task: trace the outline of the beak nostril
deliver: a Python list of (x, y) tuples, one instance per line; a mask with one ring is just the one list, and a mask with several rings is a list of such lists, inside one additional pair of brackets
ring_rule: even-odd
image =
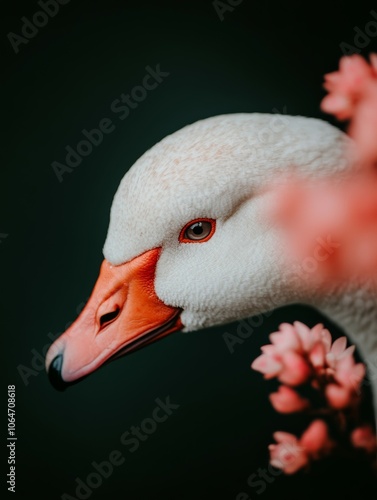
[(120, 309), (119, 307), (115, 307), (117, 308), (113, 311), (105, 314), (100, 317), (100, 328), (102, 328), (110, 323), (117, 318), (118, 314), (119, 316)]

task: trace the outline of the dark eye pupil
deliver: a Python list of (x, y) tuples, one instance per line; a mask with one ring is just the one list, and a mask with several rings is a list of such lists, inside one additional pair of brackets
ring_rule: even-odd
[(201, 223), (199, 223), (195, 224), (192, 228), (192, 231), (197, 235), (201, 235), (203, 232), (203, 228)]

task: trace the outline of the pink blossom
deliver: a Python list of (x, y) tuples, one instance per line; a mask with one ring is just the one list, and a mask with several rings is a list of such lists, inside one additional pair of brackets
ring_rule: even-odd
[(311, 369), (309, 365), (303, 357), (299, 354), (293, 351), (286, 351), (281, 357), (283, 363), (283, 367), (278, 375), (278, 379), (283, 383), (289, 385), (296, 386), (305, 383), (311, 375)]
[(328, 428), (325, 422), (321, 420), (317, 419), (312, 422), (308, 428), (303, 434), (300, 441), (301, 445), (306, 449), (309, 455), (316, 457), (321, 454), (327, 451), (331, 448), (333, 444), (329, 436)]
[(297, 335), (300, 340), (302, 349), (303, 351), (308, 352), (310, 349), (312, 345), (315, 340), (316, 335), (311, 330), (311, 329), (304, 324), (298, 321), (297, 320), (294, 324), (295, 330)]
[(281, 371), (283, 367), (282, 363), (279, 360), (275, 355), (262, 354), (262, 355), (255, 359), (251, 366), (255, 370), (260, 372), (264, 374), (264, 378), (267, 379), (272, 378), (278, 375)]
[(363, 448), (369, 453), (374, 453), (377, 449), (377, 443), (376, 436), (371, 426), (365, 425), (366, 426), (359, 427), (354, 430), (351, 435), (351, 441), (354, 447), (359, 448)]
[(287, 474), (292, 474), (296, 472), (307, 465), (309, 461), (308, 456), (305, 450), (294, 435), (283, 432), (275, 432), (274, 437), (278, 444), (272, 444), (269, 446), (270, 454), (270, 462), (273, 467), (283, 470)]
[(329, 384), (325, 390), (326, 397), (329, 404), (332, 408), (337, 409), (343, 409), (348, 406), (349, 406), (352, 400), (352, 395), (349, 389), (341, 386), (337, 384)]
[(347, 348), (347, 337), (341, 337), (336, 339), (332, 345), (329, 351), (326, 355), (326, 359), (328, 366), (335, 369), (338, 363), (343, 359), (347, 357), (352, 357), (356, 346), (351, 346)]
[(339, 71), (325, 75), (325, 82), (324, 87), (330, 92), (322, 101), (321, 106), (323, 111), (333, 114), (340, 120), (351, 118), (355, 111), (355, 107), (359, 100), (362, 99), (368, 87), (377, 77), (377, 73), (374, 67), (369, 65), (364, 58), (358, 55), (344, 57), (340, 60)]
[(278, 391), (270, 395), (271, 403), (276, 410), (282, 413), (289, 413), (301, 410), (308, 407), (309, 402), (301, 397), (293, 390), (286, 386), (297, 386), (310, 381), (313, 388), (322, 391), (330, 407), (336, 410), (341, 410), (354, 405), (358, 400), (358, 393), (365, 374), (365, 365), (361, 363), (356, 364), (353, 355), (355, 348), (354, 346), (347, 347), (347, 337), (341, 337), (332, 342), (330, 333), (320, 323), (311, 329), (300, 322), (296, 322), (292, 325), (285, 323), (279, 326), (279, 331), (270, 335), (271, 344), (261, 347), (262, 353), (252, 364), (252, 368), (264, 374), (265, 379), (276, 378), (285, 385), (280, 387)]
[(286, 384), (295, 386), (304, 383), (310, 375), (310, 367), (302, 356), (293, 351), (289, 351), (280, 353), (278, 349), (265, 349), (270, 346), (265, 346), (262, 348), (263, 354), (256, 358), (252, 364), (251, 368), (264, 374), (264, 378), (268, 379), (276, 377), (282, 382)]
[(377, 127), (377, 55), (373, 53), (370, 57), (370, 65), (362, 56), (354, 55), (340, 59), (339, 71), (325, 75), (325, 82), (324, 86), (330, 93), (322, 100), (321, 107), (323, 111), (333, 114), (340, 120), (351, 119), (350, 134), (355, 140), (359, 150), (361, 161), (374, 163), (377, 159), (376, 133)]
[(315, 420), (303, 434), (300, 440), (290, 433), (282, 432), (276, 432), (273, 434), (276, 444), (269, 445), (270, 455), (270, 461), (271, 465), (282, 470), (287, 474), (293, 474), (307, 465), (310, 460), (318, 458), (329, 451), (332, 446), (332, 443), (329, 437), (327, 425), (322, 420)]
[(269, 337), (272, 343), (275, 347), (277, 351), (282, 352), (289, 350), (301, 351), (301, 344), (300, 339), (294, 326), (287, 323), (282, 323), (279, 328), (279, 331), (272, 333)]
[(335, 349), (335, 357), (329, 360), (333, 369), (333, 373), (334, 383), (327, 384), (325, 391), (326, 399), (331, 407), (337, 409), (343, 409), (351, 405), (357, 401), (357, 395), (360, 391), (360, 387), (366, 372), (364, 363), (355, 363), (353, 356), (353, 349), (349, 348), (345, 349), (345, 343), (338, 344), (342, 349), (337, 352)]
[(319, 341), (318, 341), (311, 349), (309, 353), (309, 359), (311, 363), (316, 370), (323, 369), (325, 365), (326, 357), (326, 353), (327, 347), (323, 342)]
[(337, 382), (344, 387), (355, 392), (358, 392), (361, 384), (366, 372), (364, 363), (359, 363), (355, 364), (353, 356), (346, 356), (341, 359), (337, 362), (336, 370), (334, 376)]
[[(363, 365), (355, 365), (353, 358), (354, 346), (347, 347), (347, 337), (342, 337), (332, 342), (330, 333), (320, 323), (311, 329), (302, 323), (297, 321), (292, 325), (285, 323), (279, 326), (279, 331), (270, 335), (271, 344), (261, 347), (262, 353), (252, 364), (252, 368), (264, 374), (266, 379), (277, 377), (282, 383), (292, 386), (301, 385), (317, 375), (326, 375), (334, 377), (339, 384), (347, 388), (357, 390), (364, 376)], [(335, 389), (330, 389), (330, 399), (336, 405), (340, 405), (340, 399), (336, 399)], [(343, 391), (343, 401), (345, 401), (345, 392)], [(340, 397), (340, 389), (337, 393)]]
[(359, 152), (360, 160), (366, 164), (376, 164), (377, 160), (377, 143), (376, 139), (377, 123), (377, 79), (374, 80), (365, 90), (364, 96), (357, 106), (351, 121), (348, 132), (355, 141)]
[(324, 328), (322, 324), (318, 324), (312, 328), (310, 328), (304, 324), (296, 320), (293, 325), (286, 323), (284, 323), (279, 326), (279, 331), (270, 334), (270, 339), (275, 348), (276, 352), (294, 351), (300, 354), (309, 352), (316, 342), (322, 342), (327, 353), (329, 351), (331, 344), (331, 334)]
[[(295, 322), (293, 325), (286, 323), (281, 324), (278, 332), (271, 333), (270, 338), (272, 343), (261, 348), (263, 354), (257, 358), (252, 364), (252, 368), (264, 374), (266, 379), (278, 377), (280, 381), (286, 384), (295, 386), (306, 382), (311, 375), (312, 369), (306, 358), (309, 354), (309, 360), (311, 355), (311, 351), (313, 348), (314, 364), (318, 362), (319, 350), (322, 350), (322, 357), (329, 351), (331, 343), (331, 337), (328, 331), (320, 323), (311, 329), (299, 322)], [(322, 347), (318, 347), (319, 342)]]
[[(271, 344), (261, 347), (262, 353), (252, 364), (252, 368), (263, 373), (265, 378), (276, 378), (285, 385), (280, 385), (277, 391), (270, 395), (270, 401), (275, 410), (284, 414), (288, 414), (305, 410), (321, 411), (338, 426), (344, 423), (345, 409), (350, 408), (355, 409), (360, 399), (358, 393), (365, 374), (365, 365), (354, 361), (354, 346), (347, 347), (347, 337), (340, 337), (333, 342), (329, 331), (320, 324), (310, 328), (299, 321), (293, 324), (283, 323), (278, 330), (270, 335)], [(335, 444), (330, 437), (328, 426), (324, 421), (317, 419), (312, 422), (300, 438), (285, 432), (276, 432), (274, 436), (276, 443), (269, 446), (271, 464), (288, 474), (292, 474), (306, 466), (312, 461), (320, 458), (331, 451)], [(350, 438), (355, 447), (361, 447), (367, 450), (377, 449), (375, 439), (369, 428), (360, 427), (353, 432)], [(324, 408), (311, 408), (311, 403), (291, 387), (300, 385), (307, 382), (320, 393), (321, 399), (327, 401)], [(348, 412), (352, 419), (358, 413)]]
[(281, 385), (277, 392), (270, 394), (270, 400), (275, 410), (281, 413), (291, 413), (301, 411), (305, 409), (309, 406), (309, 401), (303, 398), (295, 391), (287, 386)]

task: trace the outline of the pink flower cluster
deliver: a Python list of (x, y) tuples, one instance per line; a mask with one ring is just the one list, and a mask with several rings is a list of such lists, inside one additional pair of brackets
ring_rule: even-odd
[[(353, 357), (354, 346), (348, 347), (346, 337), (338, 338), (333, 344), (329, 331), (320, 324), (311, 329), (299, 321), (293, 324), (284, 323), (280, 326), (279, 331), (271, 334), (270, 339), (272, 343), (261, 348), (263, 354), (252, 363), (252, 368), (264, 374), (266, 379), (277, 377), (279, 381), (288, 386), (296, 386), (309, 381), (315, 387), (324, 387), (327, 400), (330, 406), (337, 409), (341, 409), (351, 405), (357, 395), (361, 383), (365, 375), (365, 366), (361, 363), (356, 364)], [(270, 398), (273, 405), (277, 411), (284, 413), (303, 410), (308, 407), (309, 402), (301, 397), (290, 387), (281, 386), (278, 392), (271, 394)]]
[[(369, 63), (359, 55), (341, 58), (339, 71), (326, 75), (324, 85), (329, 94), (322, 100), (322, 110), (335, 115), (339, 120), (350, 120), (348, 132), (354, 140), (361, 168), (355, 168), (353, 174), (339, 182), (322, 181), (306, 183), (298, 180), (283, 188), (276, 188), (276, 205), (275, 218), (285, 227), (293, 257), (299, 260), (294, 271), (295, 279), (308, 281), (320, 291), (332, 287), (334, 283), (367, 280), (377, 271), (377, 54), (371, 54)], [(279, 331), (270, 335), (271, 344), (262, 347), (262, 354), (252, 363), (252, 368), (264, 374), (265, 379), (276, 378), (283, 384), (269, 398), (277, 412), (286, 414), (303, 411), (325, 417), (313, 421), (300, 438), (284, 432), (274, 433), (276, 444), (270, 445), (271, 463), (288, 474), (292, 474), (335, 448), (343, 447), (363, 450), (369, 453), (377, 451), (376, 437), (372, 428), (359, 422), (360, 387), (365, 374), (365, 365), (355, 362), (353, 355), (354, 347), (348, 347), (345, 336), (332, 342), (331, 334), (320, 324), (311, 329), (299, 322), (293, 324), (281, 324)], [(298, 385), (306, 384), (318, 393), (314, 404), (298, 392)], [(354, 164), (354, 152), (350, 150), (350, 159)], [(331, 427), (333, 437), (328, 432)]]
[[(279, 331), (270, 335), (271, 344), (261, 347), (262, 353), (251, 365), (253, 369), (262, 373), (266, 379), (277, 378), (283, 385), (279, 386), (278, 391), (271, 394), (269, 399), (277, 412), (287, 414), (312, 409), (311, 402), (297, 392), (296, 387), (307, 383), (320, 394), (324, 402), (323, 412), (336, 414), (358, 407), (360, 387), (365, 374), (365, 367), (363, 363), (355, 363), (353, 355), (355, 346), (347, 347), (347, 339), (343, 336), (333, 342), (329, 331), (320, 324), (311, 329), (299, 321), (292, 325), (287, 323), (280, 325)], [(323, 420), (316, 419), (299, 439), (292, 435), (284, 432), (278, 432), (273, 435), (278, 444), (270, 444), (271, 464), (290, 474), (305, 466), (312, 460), (318, 459), (329, 452), (336, 445), (330, 437), (327, 425)], [(364, 449), (369, 452), (376, 449), (376, 440), (372, 429), (367, 426), (355, 428), (348, 441), (355, 447)]]

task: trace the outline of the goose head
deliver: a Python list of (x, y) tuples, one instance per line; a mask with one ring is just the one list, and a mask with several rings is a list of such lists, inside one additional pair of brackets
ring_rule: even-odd
[(130, 352), (177, 330), (192, 331), (265, 312), (276, 307), (308, 298), (305, 286), (292, 279), (279, 228), (271, 220), (269, 209), (274, 201), (274, 191), (267, 188), (275, 178), (293, 173), (309, 178), (332, 175), (345, 168), (347, 138), (343, 133), (325, 122), (312, 118), (259, 114), (234, 114), (214, 117), (194, 123), (167, 137), (144, 154), (124, 176), (114, 198), (100, 275), (88, 303), (78, 318), (62, 336), (51, 346), (46, 359), (46, 367), (53, 385), (60, 389), (83, 378), (106, 362)]

